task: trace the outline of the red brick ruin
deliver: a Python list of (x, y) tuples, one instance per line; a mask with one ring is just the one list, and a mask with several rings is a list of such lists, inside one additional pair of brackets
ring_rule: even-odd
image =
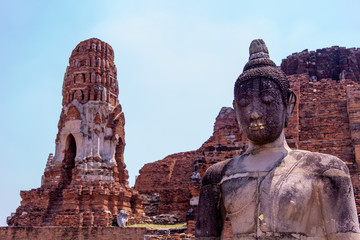
[(322, 79), (331, 79), (337, 81), (347, 79), (360, 83), (360, 49), (354, 48), (349, 48), (349, 49), (342, 47), (334, 46), (330, 48), (317, 49), (319, 50), (309, 52), (307, 49), (299, 53), (292, 54), (282, 61), (281, 65), (281, 69), (288, 75), (307, 73), (311, 79), (310, 81), (316, 81)]
[[(201, 179), (208, 167), (218, 162), (235, 157), (246, 149), (247, 141), (239, 130), (233, 108), (223, 107), (216, 119), (212, 136), (197, 150), (169, 155), (162, 160), (147, 164), (141, 169), (133, 190), (128, 187), (128, 175), (123, 157), (125, 143), (124, 136), (124, 115), (118, 100), (118, 87), (113, 49), (109, 45), (97, 39), (90, 39), (80, 43), (73, 51), (64, 77), (63, 94), (63, 107), (59, 121), (55, 155), (50, 154), (40, 188), (21, 192), (22, 201), (20, 206), (8, 220), (9, 226), (111, 226), (120, 210), (127, 210), (134, 219), (139, 219), (144, 212), (149, 216), (168, 214), (175, 216), (179, 222), (187, 221), (189, 234), (193, 230), (200, 189)], [(332, 47), (309, 52), (295, 53), (283, 60), (281, 68), (288, 76), (298, 101), (286, 132), (287, 140), (291, 147), (300, 149), (332, 154), (342, 159), (348, 166), (351, 172), (358, 211), (360, 213), (360, 182), (359, 178), (360, 150), (360, 50), (353, 48)], [(226, 235), (231, 239), (231, 229), (227, 226)], [(13, 230), (6, 230), (8, 235)]]
[(118, 93), (117, 70), (114, 64), (114, 53), (111, 45), (94, 38), (82, 42), (73, 50), (65, 73), (62, 93), (63, 97), (61, 114), (58, 126), (58, 133), (56, 137), (56, 148), (55, 155), (50, 154), (48, 159), (40, 188), (20, 192), (22, 201), (15, 214), (8, 218), (8, 226), (111, 226), (116, 221), (116, 217), (120, 210), (125, 210), (133, 216), (142, 215), (142, 206), (138, 194), (128, 186), (128, 175), (123, 157), (125, 143), (124, 128), (125, 121), (121, 106), (118, 100)]
[[(360, 214), (360, 183), (359, 179), (360, 149), (360, 83), (360, 50), (333, 47), (310, 52), (304, 51), (298, 54), (293, 54), (282, 62), (281, 66), (288, 75), (293, 90), (296, 94), (298, 102), (293, 113), (290, 124), (286, 130), (287, 141), (291, 147), (306, 150), (331, 154), (337, 156), (346, 162), (351, 172), (358, 211)], [(180, 221), (187, 221), (189, 229), (193, 227), (196, 208), (198, 201), (201, 178), (208, 167), (217, 162), (232, 158), (245, 150), (247, 141), (238, 129), (233, 108), (223, 107), (215, 121), (213, 134), (198, 150), (170, 155), (162, 160), (147, 164), (141, 169), (134, 188), (142, 194), (144, 201), (144, 212), (149, 215), (170, 214), (176, 215)], [(329, 71), (334, 67), (334, 71)]]

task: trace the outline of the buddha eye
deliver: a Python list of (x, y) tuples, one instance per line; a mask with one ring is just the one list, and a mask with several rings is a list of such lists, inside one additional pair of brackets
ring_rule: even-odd
[(269, 94), (266, 94), (262, 95), (261, 99), (263, 103), (268, 104), (272, 103), (274, 100), (275, 100), (273, 96)]
[(239, 106), (244, 107), (248, 106), (250, 102), (249, 101), (247, 97), (240, 97), (240, 99), (238, 101)]

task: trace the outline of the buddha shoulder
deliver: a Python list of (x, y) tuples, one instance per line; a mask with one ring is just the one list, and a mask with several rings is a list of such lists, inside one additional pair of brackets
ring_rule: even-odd
[(221, 181), (223, 174), (224, 169), (230, 160), (226, 160), (217, 163), (209, 167), (206, 171), (202, 180), (202, 185), (217, 184)]
[(296, 159), (298, 167), (308, 171), (313, 172), (320, 175), (332, 175), (336, 173), (343, 175), (349, 175), (349, 171), (347, 166), (342, 160), (335, 156), (327, 154), (315, 152), (306, 151), (302, 150), (294, 150), (289, 153), (290, 156)]

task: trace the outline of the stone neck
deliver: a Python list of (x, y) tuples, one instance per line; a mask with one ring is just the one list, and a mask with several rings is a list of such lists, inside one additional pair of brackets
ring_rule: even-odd
[(251, 142), (250, 142), (247, 150), (244, 154), (243, 164), (245, 170), (250, 172), (267, 171), (280, 163), (284, 157), (286, 157), (291, 150), (288, 145), (285, 139), (284, 130), (278, 139), (277, 138), (274, 142), (262, 145), (257, 145)]
[(291, 150), (286, 141), (285, 136), (284, 129), (283, 129), (279, 137), (274, 141), (273, 142), (261, 145), (255, 143), (250, 140), (249, 139), (249, 144), (248, 148), (244, 154), (247, 154), (256, 155), (260, 153), (265, 151), (268, 152), (280, 152), (287, 153)]

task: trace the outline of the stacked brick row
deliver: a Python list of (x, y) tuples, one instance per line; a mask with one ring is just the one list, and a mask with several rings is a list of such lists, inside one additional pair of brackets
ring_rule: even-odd
[(203, 157), (203, 161), (200, 168), (200, 175), (203, 176), (207, 168), (212, 165), (218, 162), (225, 160), (230, 159), (240, 154), (246, 150), (246, 143), (247, 141), (244, 135), (239, 130), (234, 110), (228, 107), (223, 107), (220, 111), (216, 119), (214, 126), (214, 132), (212, 136), (200, 147), (199, 151), (202, 152)]
[[(359, 171), (356, 165), (360, 159), (360, 97), (360, 85), (350, 80), (342, 80), (338, 82), (330, 79), (323, 79), (314, 83), (310, 75), (302, 74), (289, 75), (289, 79), (293, 90), (297, 96), (297, 103), (286, 131), (287, 140), (292, 148), (300, 149), (331, 154), (341, 158), (348, 166), (351, 171), (358, 209), (360, 213), (360, 192)], [(213, 135), (198, 150), (191, 152), (171, 155), (163, 160), (152, 163), (146, 164), (140, 172), (135, 188), (141, 193), (151, 194), (156, 193), (160, 194), (159, 205), (166, 201), (166, 205), (170, 207), (161, 209), (158, 213), (176, 213), (180, 216), (185, 216), (186, 204), (180, 206), (175, 199), (181, 198), (183, 203), (188, 202), (188, 209), (192, 208), (190, 202), (199, 195), (200, 181), (194, 182), (190, 175), (190, 171), (192, 162), (188, 157), (199, 158), (192, 161), (197, 162), (197, 170), (202, 178), (206, 169), (213, 164), (231, 158), (243, 152), (246, 148), (247, 141), (238, 128), (233, 109), (223, 107), (220, 112), (215, 122)], [(174, 171), (178, 172), (176, 184), (173, 178), (163, 175), (161, 184), (155, 181), (159, 176), (151, 178), (152, 171), (158, 171), (160, 162), (163, 168), (167, 168), (166, 164), (170, 163), (168, 159), (172, 159), (171, 163)], [(196, 189), (190, 196), (189, 189)], [(147, 187), (147, 191), (143, 191), (145, 183)], [(189, 222), (191, 227), (193, 222), (190, 217)]]
[(360, 160), (360, 110), (359, 112), (360, 106), (360, 100), (359, 96), (360, 90), (360, 85), (348, 85), (346, 89), (347, 95), (347, 110), (349, 118), (349, 125), (354, 153), (355, 163), (353, 164), (353, 168), (350, 168), (351, 172), (352, 181), (354, 189), (357, 209), (358, 215), (360, 215), (360, 176), (359, 172)]
[[(152, 199), (151, 196), (158, 195), (157, 202), (144, 202), (144, 211), (147, 215), (172, 214), (176, 216), (180, 221), (193, 220), (200, 192), (201, 178), (208, 167), (217, 162), (232, 158), (244, 151), (246, 147), (246, 140), (238, 129), (234, 112), (232, 108), (223, 107), (216, 119), (214, 127), (214, 134), (198, 150), (170, 155), (162, 160), (147, 164), (141, 169), (134, 188), (142, 194), (144, 199)], [(159, 206), (155, 209), (153, 206)]]
[(130, 228), (126, 228), (90, 227), (25, 227), (0, 227), (0, 239), (14, 240), (25, 239), (49, 240), (51, 239), (72, 240), (76, 239), (81, 240), (101, 240), (118, 239), (122, 239), (141, 240), (148, 239), (148, 236), (153, 236), (157, 232), (151, 229), (145, 228), (140, 228), (134, 227)]
[(168, 156), (164, 159), (156, 162), (147, 164), (140, 170), (140, 175), (137, 177), (134, 189), (141, 193), (144, 200), (143, 204), (144, 212), (149, 216), (164, 214), (171, 214), (176, 216), (181, 221), (185, 221), (186, 215), (190, 207), (189, 202), (193, 193), (199, 195), (198, 191), (193, 192), (194, 187), (191, 178), (193, 171), (193, 160), (201, 157), (200, 153), (196, 151), (191, 152), (179, 153)]
[(40, 188), (25, 191), (21, 191), (22, 202), (14, 214), (8, 218), (8, 225), (13, 226), (110, 226), (117, 223), (116, 219), (121, 210), (127, 211), (132, 218), (141, 217), (143, 213), (142, 210), (141, 199), (136, 191), (131, 189), (128, 185), (128, 173), (124, 162), (123, 155), (125, 144), (125, 134), (124, 130), (125, 118), (118, 100), (118, 86), (113, 51), (110, 45), (98, 39), (90, 39), (80, 43), (72, 52), (64, 78), (62, 110), (58, 126), (55, 155), (50, 154), (47, 163)]
[(309, 52), (307, 49), (299, 53), (292, 54), (282, 61), (281, 65), (281, 69), (288, 75), (307, 73), (313, 82), (322, 79), (331, 79), (336, 80), (349, 79), (360, 84), (360, 49), (354, 48), (348, 49), (343, 47), (334, 46), (330, 48), (317, 49), (319, 50)]
[(347, 103), (346, 88), (348, 84), (352, 84), (348, 81), (341, 81), (337, 84), (329, 79), (323, 79), (318, 82), (310, 82), (304, 81), (301, 87), (301, 91), (299, 105), (299, 111), (302, 113), (299, 120), (300, 131), (299, 134), (299, 148), (304, 149), (308, 149), (312, 151), (319, 152), (330, 153), (337, 156), (347, 162), (353, 162), (354, 152), (349, 126), (349, 118), (347, 112)]
[(286, 134), (285, 134), (287, 142), (292, 149), (299, 149), (298, 143), (299, 139), (299, 105), (300, 85), (300, 79), (303, 79), (303, 75), (292, 75), (290, 79), (289, 78), (292, 91), (296, 94), (297, 98), (297, 102), (294, 108), (292, 113), (291, 118), (286, 129), (285, 130)]
[(114, 64), (114, 53), (112, 47), (108, 44), (98, 39), (90, 39), (80, 43), (72, 52), (64, 78), (63, 91), (63, 105), (66, 105), (70, 103), (75, 99), (82, 103), (85, 103), (91, 100), (99, 100), (107, 102), (113, 105), (118, 104), (118, 84), (116, 78), (117, 74), (117, 70)]

